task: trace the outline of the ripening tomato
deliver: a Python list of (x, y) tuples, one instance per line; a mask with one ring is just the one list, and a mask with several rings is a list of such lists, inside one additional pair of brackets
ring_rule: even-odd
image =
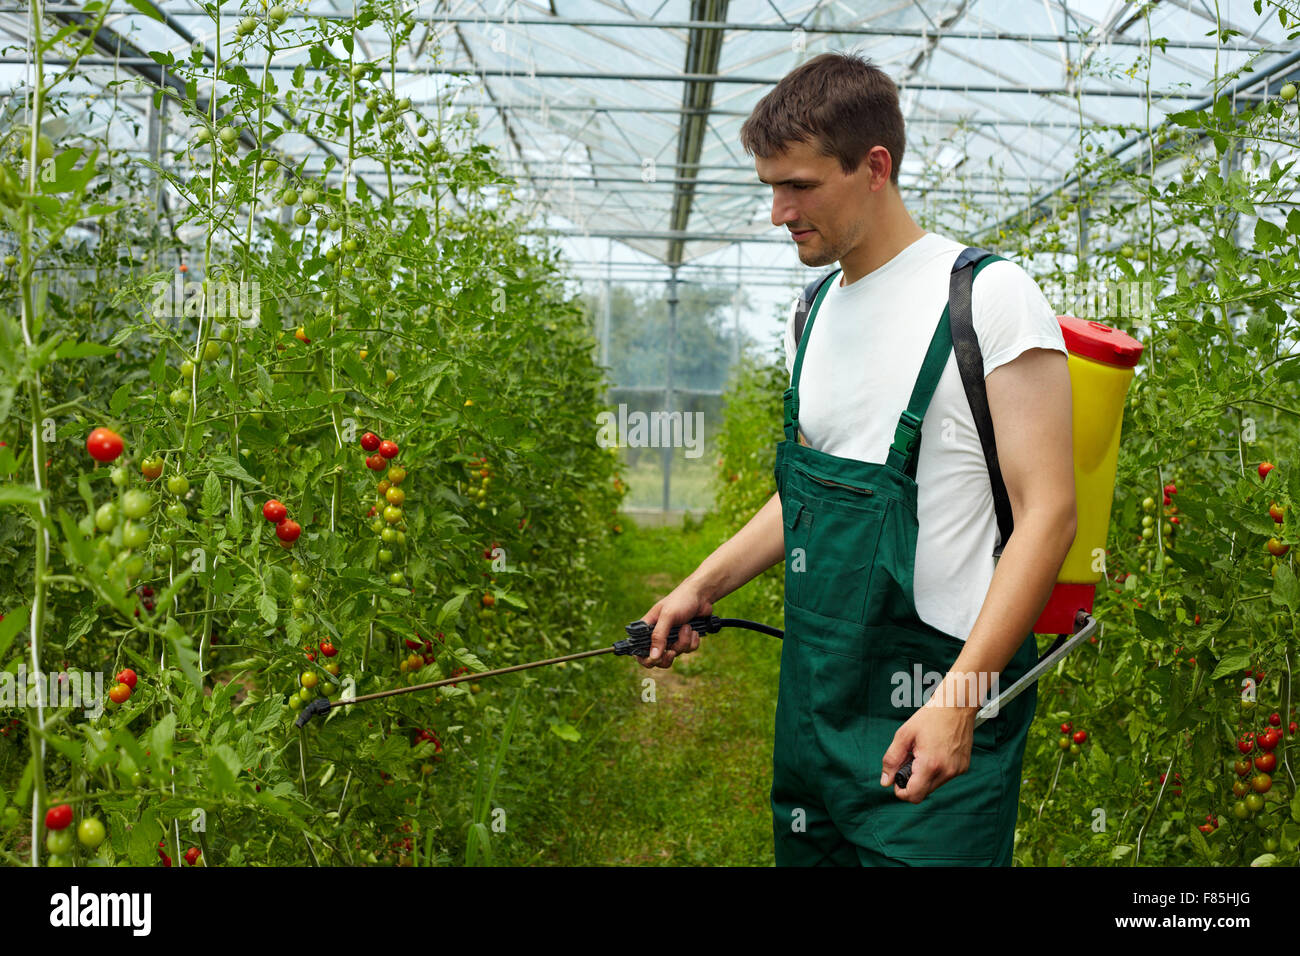
[(86, 445), (88, 453), (97, 461), (106, 463), (114, 460), (121, 455), (124, 448), (124, 442), (118, 434), (105, 427), (97, 427), (87, 437)]
[(385, 493), (385, 497), (388, 503), (400, 507), (404, 502), (404, 491), (398, 487), (390, 487)]
[(141, 461), (141, 471), (144, 478), (149, 481), (156, 480), (163, 472), (164, 464), (162, 459), (156, 456), (152, 456)]
[(1265, 772), (1260, 772), (1251, 778), (1251, 786), (1254, 791), (1261, 794), (1270, 791), (1272, 784), (1272, 780), (1270, 775)]
[(399, 452), (399, 448), (396, 443), (388, 440), (382, 440), (378, 448), (378, 453), (386, 459), (391, 459), (397, 456)]
[(1232, 789), (1235, 796), (1242, 797), (1250, 793), (1250, 786), (1245, 780), (1239, 779), (1233, 782)]
[(379, 454), (370, 455), (366, 460), (366, 466), (373, 471), (382, 471), (386, 466), (386, 460)]
[(1234, 762), (1234, 769), (1238, 776), (1245, 777), (1250, 773), (1251, 767), (1251, 762), (1248, 760), (1241, 759)]
[(1268, 462), (1262, 462), (1258, 467), (1259, 478), (1264, 479), (1267, 475), (1274, 467), (1274, 465)]
[(45, 818), (45, 824), (48, 830), (63, 830), (71, 824), (73, 817), (73, 811), (70, 805), (65, 803), (57, 805), (48, 809)]
[(310, 344), (311, 340), (305, 333), (305, 326), (299, 326), (294, 334), (297, 339), (305, 344)]
[(1252, 813), (1257, 813), (1264, 809), (1265, 803), (1264, 798), (1258, 793), (1251, 793), (1246, 796), (1245, 801), (1248, 810)]
[(1283, 523), (1285, 516), (1284, 510), (1276, 503), (1272, 503), (1269, 508), (1269, 514), (1275, 522), (1279, 524)]
[(1289, 550), (1290, 546), (1285, 544), (1276, 538), (1271, 537), (1266, 544), (1266, 548), (1270, 554), (1276, 557), (1284, 556)]
[(388, 471), (387, 476), (392, 485), (400, 485), (407, 474), (406, 470), (399, 466), (393, 466)]
[(300, 684), (305, 688), (311, 689), (317, 686), (319, 679), (317, 673), (310, 671), (305, 671), (300, 676)]
[(130, 687), (124, 683), (118, 683), (111, 688), (109, 692), (109, 698), (116, 704), (120, 704), (124, 703), (130, 698), (132, 691)]
[(360, 441), (361, 447), (368, 452), (374, 452), (379, 448), (380, 440), (378, 436), (372, 432), (367, 432), (362, 435)]
[(286, 518), (276, 524), (276, 535), (282, 541), (291, 543), (297, 540), (301, 533), (301, 527), (296, 521)]
[(271, 499), (264, 504), (262, 512), (265, 519), (277, 525), (287, 517), (287, 508), (279, 501), (275, 499)]

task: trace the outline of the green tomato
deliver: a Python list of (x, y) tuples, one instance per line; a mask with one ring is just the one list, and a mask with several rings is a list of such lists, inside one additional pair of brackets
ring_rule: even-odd
[(1237, 819), (1244, 820), (1248, 818), (1250, 813), (1247, 803), (1243, 800), (1236, 800), (1232, 806), (1231, 811), (1232, 815)]
[(175, 496), (180, 497), (185, 495), (189, 489), (189, 482), (185, 475), (181, 474), (177, 474), (169, 477), (167, 480), (167, 487), (169, 492)]
[(393, 558), (392, 550), (384, 549), (379, 549), (377, 557), (379, 564), (386, 564), (391, 562)]
[(320, 695), (327, 697), (335, 693), (336, 687), (332, 682), (326, 681), (320, 684), (318, 688)]
[(127, 521), (122, 527), (122, 539), (124, 547), (133, 549), (143, 547), (148, 543), (150, 536), (148, 526), (131, 521)]
[(274, 174), (278, 168), (278, 163), (273, 159), (268, 158), (262, 161), (260, 166), (262, 174), (268, 177)]
[(182, 502), (173, 502), (167, 506), (165, 513), (170, 520), (177, 522), (184, 520), (187, 516), (187, 508)]
[(298, 201), (298, 193), (294, 188), (291, 187), (284, 189), (281, 195), (281, 200), (284, 206), (294, 206)]
[(113, 502), (106, 502), (99, 507), (95, 514), (95, 524), (98, 529), (103, 532), (109, 532), (114, 528), (117, 522), (117, 505)]
[(180, 366), (180, 373), (187, 380), (191, 378), (195, 367), (192, 361), (185, 359)]
[(70, 857), (64, 854), (51, 854), (47, 859), (47, 866), (52, 867), (68, 867), (73, 865)]
[(124, 515), (131, 519), (139, 519), (144, 517), (149, 513), (152, 503), (149, 495), (145, 492), (138, 489), (130, 489), (123, 495), (121, 507)]
[(1263, 840), (1263, 847), (1266, 852), (1273, 853), (1277, 851), (1279, 847), (1279, 842), (1276, 838), (1268, 837)]
[(1261, 794), (1252, 792), (1246, 796), (1245, 801), (1249, 812), (1253, 813), (1257, 813), (1263, 809), (1265, 805), (1265, 799)]
[(222, 350), (220, 342), (209, 339), (205, 345), (203, 357), (205, 361), (211, 362), (219, 358)]
[(234, 144), (238, 139), (238, 133), (233, 127), (227, 126), (221, 129), (218, 135), (221, 142), (226, 145)]
[(301, 226), (309, 225), (311, 218), (310, 212), (305, 208), (299, 208), (294, 215), (294, 222)]
[(394, 571), (389, 575), (390, 585), (399, 586), (405, 581), (403, 572), (399, 571)]
[(390, 544), (396, 542), (399, 532), (394, 528), (385, 526), (380, 533), (383, 542)]
[(301, 201), (306, 205), (310, 205), (315, 204), (318, 200), (318, 193), (316, 189), (310, 186), (306, 186), (302, 191), (301, 196)]
[(372, 530), (376, 533), (382, 533), (385, 527), (385, 521), (381, 518), (377, 517), (372, 524)]
[(397, 538), (396, 543), (400, 546), (404, 546), (406, 541), (406, 537), (403, 531), (397, 531)]
[(305, 592), (310, 589), (311, 583), (310, 579), (305, 575), (299, 572), (294, 572), (291, 577), (294, 590), (300, 593)]
[(299, 693), (296, 692), (289, 695), (288, 702), (289, 707), (295, 710), (301, 709), (305, 702), (302, 698)]
[(70, 853), (75, 847), (75, 836), (70, 827), (65, 829), (48, 831), (46, 841), (47, 850), (52, 854), (60, 855)]
[(110, 480), (114, 486), (121, 488), (126, 485), (128, 477), (125, 469), (120, 465), (114, 467), (110, 473)]
[(78, 827), (77, 836), (80, 843), (85, 847), (92, 850), (102, 844), (106, 836), (106, 829), (102, 821), (96, 818), (90, 817), (83, 820)]
[(144, 558), (140, 555), (133, 555), (126, 560), (123, 567), (127, 578), (131, 580), (138, 578), (144, 567)]
[(292, 603), (295, 610), (306, 610), (308, 606), (308, 600), (303, 594), (295, 594), (292, 599)]
[(176, 389), (171, 392), (169, 398), (170, 403), (177, 408), (188, 404), (190, 394), (188, 390), (182, 389)]

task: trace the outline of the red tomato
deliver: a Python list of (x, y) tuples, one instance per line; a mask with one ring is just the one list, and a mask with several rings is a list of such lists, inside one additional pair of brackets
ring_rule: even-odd
[(1254, 750), (1254, 740), (1243, 738), (1238, 740), (1237, 745), (1240, 753), (1248, 755)]
[(369, 456), (366, 460), (366, 466), (370, 469), (376, 471), (381, 471), (387, 467), (386, 460), (379, 454)]
[(1279, 713), (1275, 712), (1269, 716), (1269, 724), (1275, 727), (1280, 727), (1281, 723), (1281, 718)]
[(1276, 523), (1280, 524), (1284, 522), (1285, 514), (1284, 510), (1277, 503), (1272, 503), (1269, 508), (1269, 514)]
[(1263, 773), (1271, 774), (1276, 768), (1277, 762), (1276, 755), (1270, 752), (1254, 758), (1254, 763), (1255, 769)]
[(192, 847), (187, 849), (184, 856), (187, 865), (194, 866), (198, 861), (201, 855), (201, 850), (197, 847)]
[(1262, 462), (1258, 467), (1259, 478), (1264, 479), (1269, 472), (1274, 469), (1274, 465), (1268, 462)]
[(378, 453), (386, 459), (391, 459), (397, 456), (399, 452), (398, 445), (394, 442), (388, 440), (380, 441), (378, 448)]
[(273, 523), (278, 524), (286, 519), (287, 515), (287, 508), (279, 500), (271, 499), (266, 502), (263, 507), (262, 512), (265, 519)]
[(338, 653), (337, 648), (333, 646), (330, 642), (328, 641), (320, 643), (319, 648), (323, 655), (328, 658), (333, 657)]
[(48, 830), (63, 830), (71, 824), (73, 817), (73, 810), (69, 804), (59, 804), (47, 810), (45, 824)]
[(134, 690), (137, 685), (137, 675), (131, 668), (126, 668), (116, 675), (115, 680), (118, 683), (125, 684)]
[(108, 463), (121, 456), (124, 446), (123, 440), (118, 434), (107, 428), (97, 427), (89, 435), (86, 442), (87, 451), (96, 461)]
[(1177, 488), (1172, 482), (1164, 487), (1164, 493), (1167, 495), (1172, 495), (1177, 493)]
[(1273, 751), (1282, 740), (1282, 736), (1279, 730), (1275, 728), (1270, 728), (1267, 732), (1256, 739), (1256, 742), (1260, 749), (1267, 752)]
[(282, 541), (291, 543), (297, 540), (301, 533), (301, 527), (296, 521), (286, 518), (277, 523), (276, 528), (276, 535)]
[(1083, 730), (1078, 730), (1073, 735), (1073, 741), (1077, 744), (1081, 744), (1085, 742), (1088, 736), (1087, 732)]
[(373, 452), (379, 448), (380, 444), (380, 440), (378, 436), (371, 432), (366, 432), (361, 438), (360, 443), (362, 448), (369, 452)]

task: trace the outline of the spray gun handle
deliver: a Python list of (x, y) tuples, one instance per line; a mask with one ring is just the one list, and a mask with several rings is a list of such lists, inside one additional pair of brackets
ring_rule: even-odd
[[(633, 655), (644, 658), (649, 654), (654, 626), (641, 620), (624, 625), (629, 637), (614, 643), (614, 655), (619, 656)], [(715, 633), (721, 629), (721, 619), (715, 615), (704, 617), (698, 617), (686, 622), (694, 632), (702, 634)], [(670, 629), (666, 646), (670, 647), (676, 642), (681, 625), (677, 625)]]

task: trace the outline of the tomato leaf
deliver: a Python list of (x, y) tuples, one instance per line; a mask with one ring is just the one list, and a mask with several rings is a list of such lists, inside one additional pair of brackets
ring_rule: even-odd
[(1274, 576), (1274, 585), (1271, 597), (1272, 604), (1288, 607), (1292, 612), (1300, 610), (1300, 586), (1294, 573), (1287, 564), (1277, 564)]
[(11, 610), (6, 610), (4, 620), (0, 622), (0, 658), (2, 658), (17, 634), (30, 619), (30, 605), (25, 604)]
[(1251, 663), (1251, 658), (1249, 652), (1241, 651), (1222, 657), (1209, 678), (1213, 681), (1222, 677), (1232, 675), (1241, 671)]
[(273, 626), (278, 622), (278, 608), (274, 597), (265, 591), (262, 591), (257, 598), (257, 606), (260, 614), (267, 623)]
[(437, 618), (437, 626), (441, 627), (448, 618), (457, 612), (463, 604), (466, 597), (469, 592), (469, 588), (457, 588), (453, 596), (446, 601), (440, 611)]

